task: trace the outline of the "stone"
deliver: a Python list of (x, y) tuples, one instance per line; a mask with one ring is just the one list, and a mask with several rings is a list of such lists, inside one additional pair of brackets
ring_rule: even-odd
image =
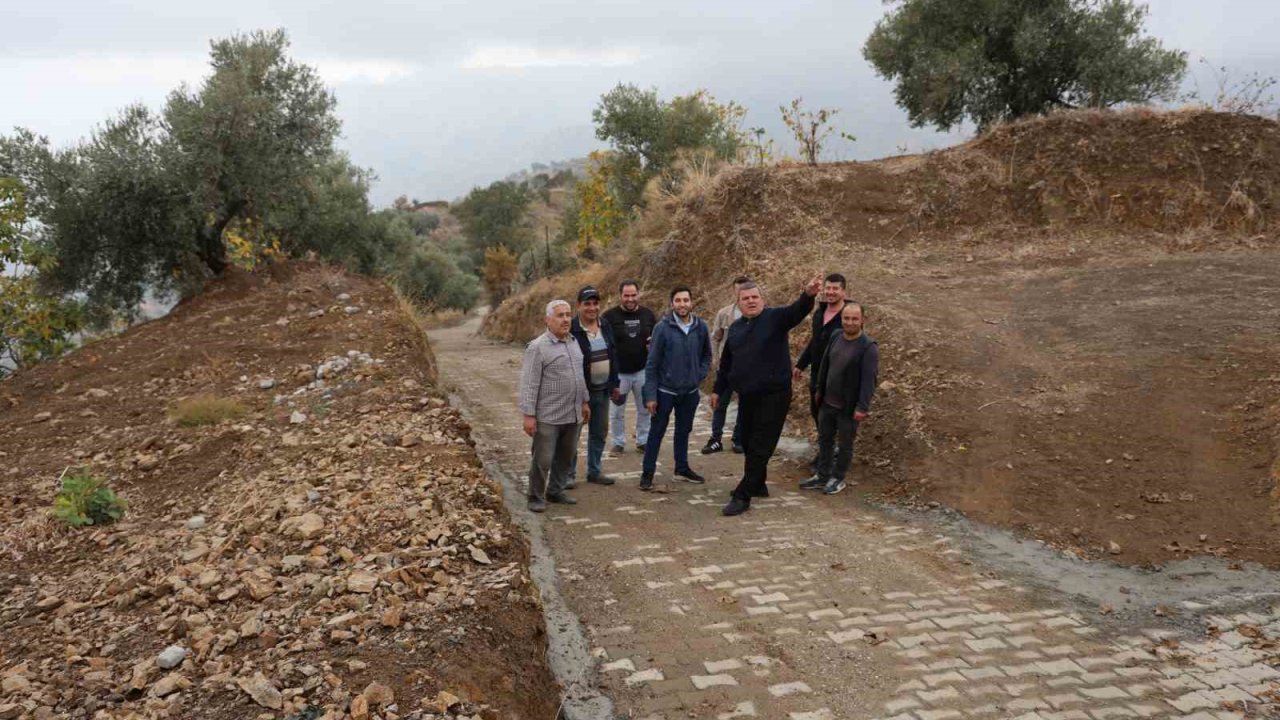
[(158, 656), (155, 663), (162, 669), (171, 669), (181, 665), (187, 655), (188, 651), (184, 648), (178, 645), (171, 645), (163, 650)]
[(335, 298), (339, 302), (346, 302), (351, 299), (351, 295), (345, 292), (340, 294)]
[(351, 573), (347, 579), (347, 589), (351, 592), (365, 594), (372, 592), (379, 582), (379, 578), (371, 573), (364, 571), (358, 570)]
[(250, 678), (238, 678), (236, 683), (242, 691), (249, 695), (254, 702), (261, 706), (274, 710), (280, 710), (283, 706), (283, 696), (260, 671)]
[(291, 413), (289, 420), (290, 424), (301, 424), (306, 422), (307, 416), (303, 413), (296, 410)]
[(27, 678), (22, 675), (13, 675), (4, 678), (0, 683), (0, 691), (7, 695), (22, 693), (24, 694), (30, 690), (31, 683)]
[(0, 720), (13, 720), (21, 716), (25, 709), (22, 705), (15, 703), (0, 704)]
[(484, 550), (473, 545), (469, 547), (470, 557), (476, 562), (483, 565), (488, 565), (492, 562)]
[(154, 469), (160, 465), (160, 457), (153, 455), (139, 455), (137, 461), (137, 469), (144, 471), (149, 471)]
[(204, 528), (206, 524), (206, 518), (202, 515), (195, 515), (190, 518), (184, 523), (184, 527), (189, 530), (198, 530)]
[(372, 682), (362, 691), (362, 696), (366, 698), (370, 707), (384, 707), (394, 702), (394, 693), (392, 689), (378, 682)]
[(392, 628), (400, 627), (402, 620), (403, 606), (394, 606), (386, 610), (382, 616), (380, 622), (383, 627)]
[(280, 530), (282, 534), (304, 539), (311, 539), (323, 532), (325, 526), (323, 518), (318, 514), (310, 512), (299, 516), (288, 518), (282, 523)]
[(361, 312), (361, 308), (356, 306), (345, 306), (343, 309), (344, 313), (351, 315), (357, 314)]
[(47, 421), (51, 419), (53, 413), (46, 411), (34, 414), (32, 421), (35, 423), (42, 423)]
[(1113, 555), (1118, 555), (1122, 550), (1121, 546), (1114, 541), (1110, 541), (1109, 544), (1109, 553)]
[(367, 720), (370, 716), (368, 700), (362, 695), (357, 695), (351, 702), (348, 712), (353, 720)]
[(426, 703), (425, 707), (430, 710), (437, 713), (445, 713), (453, 706), (462, 702), (460, 698), (446, 691), (440, 691), (430, 703)]
[(155, 697), (162, 698), (174, 693), (190, 687), (192, 683), (189, 679), (178, 673), (173, 673), (164, 677), (153, 686), (151, 690), (151, 695)]
[(264, 390), (269, 390), (274, 388), (276, 384), (275, 380), (271, 378), (265, 378), (259, 380), (257, 385), (259, 389)]
[(110, 397), (110, 392), (101, 388), (91, 388), (84, 393), (87, 397), (95, 399), (101, 399)]

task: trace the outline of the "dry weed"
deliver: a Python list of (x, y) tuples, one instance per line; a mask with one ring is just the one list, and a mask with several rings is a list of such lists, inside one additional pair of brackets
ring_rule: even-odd
[(170, 410), (170, 417), (178, 424), (185, 427), (194, 427), (215, 424), (224, 420), (239, 418), (247, 412), (246, 408), (235, 400), (207, 395), (201, 395), (181, 400)]

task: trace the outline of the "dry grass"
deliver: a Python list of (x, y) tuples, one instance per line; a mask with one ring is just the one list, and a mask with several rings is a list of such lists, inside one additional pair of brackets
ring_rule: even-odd
[(207, 395), (201, 395), (178, 401), (170, 411), (170, 417), (178, 424), (185, 427), (194, 427), (215, 424), (224, 420), (239, 418), (247, 412), (247, 408), (235, 400)]
[(433, 385), (438, 382), (438, 366), (433, 352), (427, 339), (426, 330), (430, 327), (423, 311), (396, 286), (391, 283), (387, 283), (395, 297), (397, 309), (402, 321), (410, 331), (416, 347), (425, 366), (428, 380)]

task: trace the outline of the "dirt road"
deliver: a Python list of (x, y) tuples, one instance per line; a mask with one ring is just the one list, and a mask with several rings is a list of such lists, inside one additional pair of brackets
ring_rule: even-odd
[[(583, 626), (594, 666), (560, 669), (571, 699), (586, 701), (597, 689), (612, 702), (613, 718), (893, 718), (913, 720), (977, 717), (1099, 720), (1116, 717), (1244, 718), (1274, 716), (1280, 684), (1275, 637), (1280, 635), (1280, 610), (1273, 606), (1276, 579), (1262, 572), (1236, 573), (1230, 586), (1221, 583), (1220, 567), (1174, 568), (1158, 575), (1065, 560), (1032, 543), (1021, 544), (938, 512), (910, 515), (871, 506), (856, 491), (830, 497), (795, 490), (802, 473), (795, 462), (779, 457), (770, 475), (772, 495), (740, 518), (722, 518), (718, 512), (741, 470), (741, 455), (692, 456), (694, 467), (710, 479), (706, 486), (676, 485), (670, 495), (638, 492), (640, 456), (633, 448), (604, 462), (617, 486), (579, 485), (576, 507), (555, 506), (537, 518), (522, 511), (528, 445), (513, 407), (521, 348), (477, 336), (477, 320), (430, 334), (444, 385), (454, 390), (471, 420), (479, 447), (504, 482), (513, 516), (546, 539), (556, 585), (543, 593), (561, 595)], [(707, 436), (709, 410), (703, 402), (691, 443), (699, 448)], [(659, 481), (671, 478), (670, 437), (660, 458)], [(608, 716), (599, 703), (579, 716)], [(855, 462), (850, 478), (856, 481), (867, 469)]]

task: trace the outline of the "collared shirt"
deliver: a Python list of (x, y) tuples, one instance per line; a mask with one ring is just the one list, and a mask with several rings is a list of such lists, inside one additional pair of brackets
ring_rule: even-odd
[(539, 422), (551, 424), (573, 424), (582, 422), (582, 405), (590, 399), (582, 371), (583, 357), (577, 342), (571, 335), (562, 340), (547, 330), (527, 345), (522, 365), (518, 405), (522, 414), (536, 417)]
[(682, 330), (687, 336), (692, 329), (694, 324), (694, 319), (692, 313), (690, 315), (687, 323), (681, 321), (678, 315), (673, 314), (673, 318), (678, 328)]

